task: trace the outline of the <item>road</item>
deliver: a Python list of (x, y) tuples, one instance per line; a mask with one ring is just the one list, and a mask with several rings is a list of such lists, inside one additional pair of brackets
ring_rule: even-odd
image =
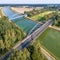
[(41, 52), (45, 55), (48, 60), (56, 60), (54, 57), (49, 54), (46, 50), (41, 47), (39, 48), (41, 48)]
[(53, 26), (49, 26), (49, 27), (58, 31), (60, 31), (60, 28)]
[[(15, 46), (13, 47), (11, 51), (10, 51), (1, 58), (2, 60), (6, 60), (12, 52), (13, 48), (14, 49), (20, 50), (27, 47), (30, 43), (41, 35), (49, 26), (50, 25), (55, 21), (52, 19), (50, 20), (49, 20), (39, 28), (30, 35), (28, 35), (25, 39), (20, 42)], [(51, 60), (53, 60), (52, 57)]]

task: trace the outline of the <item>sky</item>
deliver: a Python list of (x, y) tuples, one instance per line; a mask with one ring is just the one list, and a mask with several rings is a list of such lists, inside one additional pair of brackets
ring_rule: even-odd
[(0, 4), (60, 4), (60, 0), (0, 0)]

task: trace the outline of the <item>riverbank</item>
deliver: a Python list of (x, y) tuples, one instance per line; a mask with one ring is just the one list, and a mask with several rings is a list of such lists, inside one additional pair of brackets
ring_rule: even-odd
[(45, 11), (45, 12), (35, 15), (31, 17), (32, 19), (37, 20), (40, 18), (50, 14), (56, 11)]
[(42, 22), (38, 21), (35, 20), (29, 17), (26, 17), (26, 18), (31, 20), (40, 24), (44, 24)]
[(60, 28), (59, 28), (55, 26), (48, 26), (51, 28), (56, 30), (60, 32)]
[(11, 9), (19, 13), (24, 14), (25, 11), (32, 11), (33, 9), (33, 8), (21, 7), (11, 7)]

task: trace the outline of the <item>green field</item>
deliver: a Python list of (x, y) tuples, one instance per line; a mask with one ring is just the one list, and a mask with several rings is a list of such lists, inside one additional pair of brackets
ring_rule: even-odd
[(49, 14), (53, 12), (56, 12), (54, 11), (48, 11), (41, 13), (37, 15), (32, 16), (31, 18), (35, 20), (37, 20), (41, 17), (45, 17), (44, 16)]
[(48, 28), (41, 36), (36, 39), (39, 40), (42, 46), (47, 49), (49, 53), (53, 54), (55, 57), (56, 58), (58, 59), (56, 60), (60, 60), (60, 32), (57, 31), (52, 29)]

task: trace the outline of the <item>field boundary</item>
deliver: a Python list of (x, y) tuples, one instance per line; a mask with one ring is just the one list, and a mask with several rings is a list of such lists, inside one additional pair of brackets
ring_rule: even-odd
[(42, 44), (40, 43), (43, 49), (45, 50), (53, 57), (57, 60), (59, 60), (59, 58), (57, 57), (50, 51)]

